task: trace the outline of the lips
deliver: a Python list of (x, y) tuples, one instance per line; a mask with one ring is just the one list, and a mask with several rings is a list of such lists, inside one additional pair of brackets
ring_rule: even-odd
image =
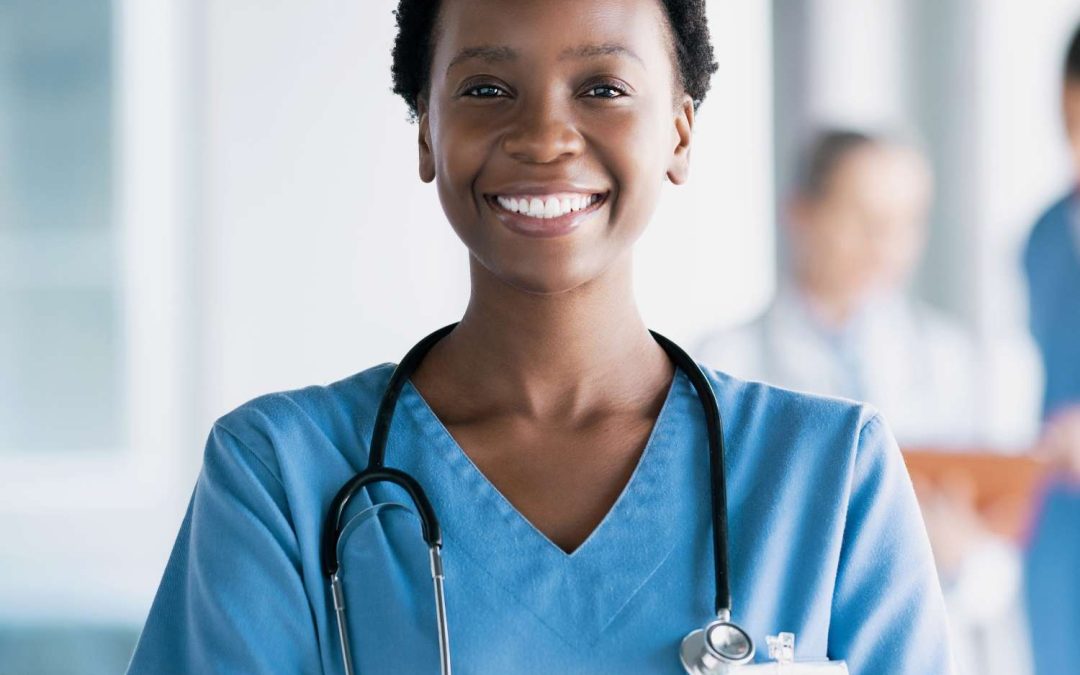
[(563, 189), (546, 191), (510, 192), (486, 195), (485, 199), (501, 222), (509, 229), (517, 233), (532, 237), (555, 237), (570, 233), (606, 203), (610, 193)]

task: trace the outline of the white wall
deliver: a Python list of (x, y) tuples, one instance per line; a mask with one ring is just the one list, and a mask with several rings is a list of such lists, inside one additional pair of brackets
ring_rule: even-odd
[(205, 105), (203, 285), (204, 423), (251, 397), (268, 391), (334, 380), (382, 361), (396, 359), (405, 342), (454, 318), (465, 304), (467, 275), (466, 258), (448, 226), (443, 225), (434, 187), (419, 182), (415, 165), (415, 128), (406, 122), (405, 106), (390, 94), (389, 70), (393, 23), (390, 1), (275, 3), (247, 0), (208, 2), (206, 14), (206, 101)]
[(862, 0), (805, 0), (808, 5), (808, 33), (813, 36), (808, 45), (806, 71), (812, 78), (812, 87), (807, 89), (807, 115), (818, 124), (867, 128), (890, 127), (905, 118), (908, 110), (907, 67), (904, 58), (908, 8), (902, 0), (879, 0), (869, 3)]
[(121, 279), (125, 432), (116, 447), (43, 453), (7, 452), (0, 455), (0, 622), (142, 621), (161, 573), (190, 491), (194, 468), (193, 440), (204, 435), (188, 429), (188, 382), (192, 364), (185, 351), (192, 331), (185, 280), (188, 272), (186, 171), (190, 140), (183, 131), (190, 86), (189, 8), (169, 0), (119, 0), (115, 5), (116, 56), (114, 62), (117, 156), (117, 225), (119, 257), (114, 274)]

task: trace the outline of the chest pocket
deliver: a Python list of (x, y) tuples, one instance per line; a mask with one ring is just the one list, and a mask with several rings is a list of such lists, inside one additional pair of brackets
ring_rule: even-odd
[(440, 672), (434, 600), (428, 553), (420, 533), (420, 520), (410, 507), (394, 502), (383, 502), (363, 509), (350, 518), (343, 529), (339, 545), (339, 558), (342, 562), (342, 582), (345, 595), (348, 629), (355, 668), (359, 673), (376, 674)]

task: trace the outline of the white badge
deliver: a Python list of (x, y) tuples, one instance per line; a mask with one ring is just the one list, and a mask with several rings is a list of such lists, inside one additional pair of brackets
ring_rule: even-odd
[(815, 662), (803, 662), (781, 663), (773, 662), (742, 666), (732, 670), (732, 675), (738, 674), (755, 675), (850, 675), (844, 661), (817, 661)]
[(791, 633), (781, 633), (775, 636), (767, 636), (768, 653), (773, 662), (744, 666), (734, 671), (741, 674), (754, 675), (850, 675), (845, 663), (841, 661), (829, 661), (795, 662), (795, 635)]

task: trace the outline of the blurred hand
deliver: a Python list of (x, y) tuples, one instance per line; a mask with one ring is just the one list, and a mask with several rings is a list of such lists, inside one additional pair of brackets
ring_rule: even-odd
[(1059, 412), (1048, 420), (1035, 452), (1060, 470), (1067, 472), (1076, 480), (1080, 481), (1080, 405), (1076, 405)]
[(965, 560), (991, 536), (976, 508), (974, 493), (974, 487), (966, 476), (959, 475), (951, 476), (946, 480), (935, 482), (913, 473), (912, 479), (922, 512), (932, 550), (940, 574), (945, 581), (956, 576)]

